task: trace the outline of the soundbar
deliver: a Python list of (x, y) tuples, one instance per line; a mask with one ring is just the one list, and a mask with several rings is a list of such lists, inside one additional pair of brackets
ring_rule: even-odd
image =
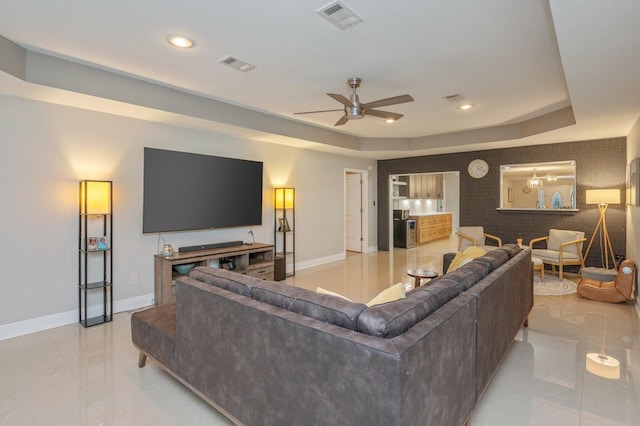
[(189, 252), (193, 251), (211, 249), (229, 247), (235, 246), (239, 246), (243, 245), (243, 241), (229, 241), (227, 242), (213, 243), (209, 244), (179, 247), (179, 252)]

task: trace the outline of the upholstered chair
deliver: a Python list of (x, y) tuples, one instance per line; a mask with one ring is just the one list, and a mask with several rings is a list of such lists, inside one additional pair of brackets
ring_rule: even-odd
[(614, 303), (621, 303), (632, 299), (633, 291), (636, 278), (636, 267), (633, 261), (629, 260), (625, 260), (621, 264), (616, 277), (614, 281), (599, 281), (592, 279), (582, 278), (578, 285), (577, 291), (579, 295), (585, 298), (598, 301)]
[[(476, 246), (481, 248), (486, 251), (492, 250), (502, 246), (502, 240), (498, 237), (484, 232), (483, 226), (467, 226), (465, 227), (459, 227), (456, 233), (458, 236), (458, 251), (463, 251), (469, 247)], [(487, 239), (494, 240), (497, 245), (486, 245)]]
[[(569, 265), (578, 265), (584, 269), (584, 257), (582, 252), (583, 244), (586, 240), (584, 232), (578, 231), (550, 229), (548, 236), (532, 239), (529, 244), (532, 251), (532, 257), (536, 257), (542, 260), (543, 264), (551, 264), (554, 272), (557, 265), (559, 269), (559, 279), (563, 280), (563, 267)], [(534, 244), (538, 243), (546, 241), (546, 248), (534, 248)]]

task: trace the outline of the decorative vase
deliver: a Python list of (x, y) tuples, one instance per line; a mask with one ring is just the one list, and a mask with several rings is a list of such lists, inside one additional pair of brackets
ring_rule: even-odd
[(521, 248), (522, 248), (523, 240), (522, 238), (517, 238), (517, 245)]

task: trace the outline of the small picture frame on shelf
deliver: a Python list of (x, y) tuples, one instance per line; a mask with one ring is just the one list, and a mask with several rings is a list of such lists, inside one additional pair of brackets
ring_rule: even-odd
[(98, 248), (98, 237), (92, 236), (91, 236), (87, 238), (86, 247), (86, 248), (88, 251), (97, 250)]
[(96, 237), (97, 239), (97, 250), (107, 250), (108, 248), (108, 237), (106, 236), (99, 236), (101, 237)]
[(286, 232), (290, 232), (291, 230), (289, 226), (288, 220), (285, 218), (279, 218), (279, 231)]

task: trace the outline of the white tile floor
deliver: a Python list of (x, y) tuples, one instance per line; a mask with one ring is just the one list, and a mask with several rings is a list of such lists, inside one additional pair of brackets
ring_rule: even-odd
[[(640, 384), (634, 377), (640, 375), (640, 334), (639, 321), (632, 306), (599, 303), (568, 295), (564, 296), (536, 296), (528, 329), (522, 330), (472, 416), (471, 425), (562, 425), (640, 425)], [(150, 361), (144, 369), (137, 368), (138, 355), (130, 340), (129, 313), (116, 314), (112, 323), (85, 329), (75, 324), (16, 338), (0, 341), (0, 425), (230, 425), (224, 417)], [(319, 285), (358, 300), (366, 301), (391, 284), (399, 281), (404, 271), (417, 267), (441, 270), (441, 253), (455, 248), (452, 239), (411, 249), (347, 256), (346, 260), (298, 271), (289, 283), (312, 289)], [(620, 361), (620, 379), (604, 379), (589, 373), (584, 366), (586, 353), (600, 351), (605, 330), (605, 352)]]

